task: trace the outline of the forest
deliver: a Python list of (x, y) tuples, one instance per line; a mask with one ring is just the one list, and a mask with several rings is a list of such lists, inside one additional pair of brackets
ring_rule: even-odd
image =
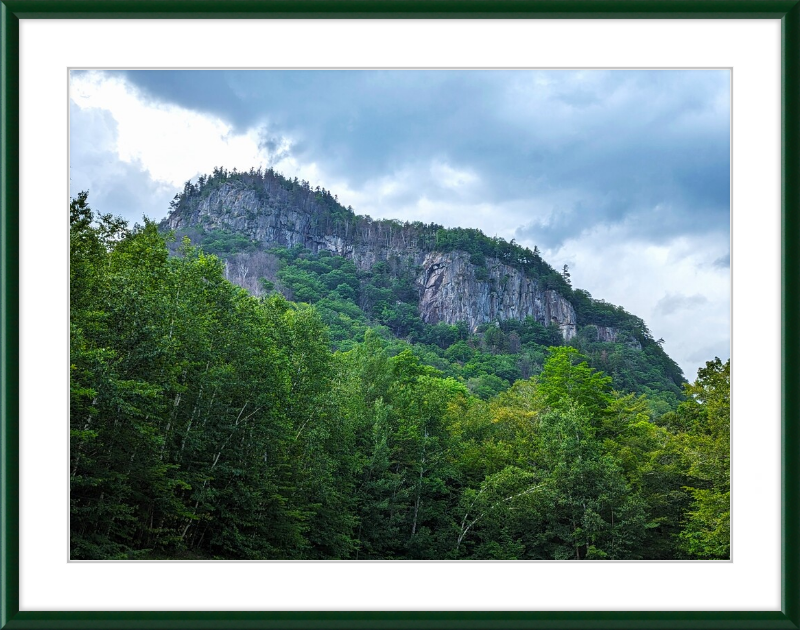
[[(679, 366), (665, 352), (642, 319), (579, 288), (573, 288), (567, 266), (559, 273), (544, 260), (538, 251), (498, 237), (488, 237), (479, 230), (386, 219), (372, 219), (340, 204), (335, 195), (306, 181), (285, 177), (272, 169), (229, 170), (218, 166), (211, 174), (186, 183), (170, 204), (170, 216), (158, 225), (165, 235), (174, 230), (176, 239), (167, 246), (177, 256), (185, 236), (206, 253), (216, 254), (224, 263), (225, 277), (258, 297), (277, 292), (292, 301), (313, 304), (327, 326), (334, 349), (346, 350), (363, 338), (367, 328), (376, 332), (389, 346), (390, 355), (408, 347), (423, 362), (462, 382), (484, 400), (509, 388), (514, 381), (540, 373), (548, 347), (565, 343), (557, 327), (532, 318), (483, 321), (476, 330), (465, 322), (425, 324), (419, 306), (420, 256), (427, 252), (455, 252), (466, 254), (477, 281), (488, 281), (492, 293), (501, 288), (491, 283), (508, 281), (507, 275), (489, 281), (489, 267), (501, 264), (505, 270), (514, 269), (535, 283), (538, 291), (552, 289), (569, 301), (574, 310), (578, 336), (568, 342), (585, 356), (590, 366), (609, 375), (616, 390), (646, 394), (654, 414), (664, 413), (681, 401), (685, 379)], [(337, 240), (373, 259), (369, 265), (357, 265), (352, 256), (337, 255), (319, 244), (327, 239)], [(264, 225), (275, 225), (277, 232), (265, 230)], [(290, 247), (287, 242), (304, 242)]]
[[(526, 379), (541, 372), (549, 347), (566, 344), (557, 325), (545, 326), (532, 318), (486, 322), (471, 332), (466, 322), (426, 324), (421, 320), (417, 307), (416, 269), (383, 261), (373, 264), (367, 272), (357, 270), (352, 261), (323, 250), (315, 253), (301, 247), (287, 249), (275, 246), (268, 253), (278, 260), (274, 280), (259, 278), (259, 294), (279, 293), (295, 301), (313, 305), (326, 326), (334, 349), (348, 350), (370, 329), (384, 339), (391, 355), (408, 348), (424, 363), (464, 383), (473, 394), (485, 399), (506, 390), (517, 380)], [(614, 342), (601, 341), (595, 324), (580, 325), (578, 335), (569, 342), (585, 356), (590, 366), (607, 372), (615, 389), (649, 395), (649, 404), (656, 414), (667, 411), (683, 398), (683, 373), (652, 337), (642, 321), (619, 307), (594, 301), (588, 293), (576, 289), (574, 295), (589, 296), (578, 309), (578, 321), (590, 311), (594, 321), (602, 320), (603, 313), (613, 309), (619, 338)], [(229, 234), (211, 230), (195, 240), (204, 251), (214, 253), (227, 262), (237, 260), (236, 252), (247, 251), (254, 245), (234, 241)], [(220, 242), (237, 244), (229, 248), (220, 247)]]
[(226, 260), (185, 239), (176, 244), (151, 221), (135, 225), (91, 209), (85, 192), (70, 203), (70, 494), (72, 559), (538, 560), (725, 559), (730, 558), (730, 364), (711, 357), (692, 382), (677, 386), (675, 368), (651, 338), (606, 345), (589, 324), (568, 344), (536, 321), (504, 322), (473, 332), (462, 326), (424, 325), (395, 298), (409, 289), (401, 277), (375, 268), (360, 276), (341, 258), (301, 250), (275, 250), (279, 281), (291, 291), (291, 300), (266, 282), (259, 297), (226, 280)]

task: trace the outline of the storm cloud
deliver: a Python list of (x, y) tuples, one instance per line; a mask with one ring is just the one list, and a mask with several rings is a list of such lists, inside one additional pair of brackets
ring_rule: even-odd
[[(284, 141), (297, 159), (317, 163), (321, 171), (357, 191), (372, 180), (409, 170), (422, 174), (435, 161), (477, 174), (482, 202), (518, 208), (518, 238), (531, 238), (548, 249), (597, 224), (623, 224), (630, 235), (658, 241), (682, 234), (726, 230), (730, 202), (729, 73), (724, 71), (428, 71), (128, 71), (123, 76), (148, 99), (217, 115), (238, 130), (267, 126), (273, 144)], [(450, 200), (458, 191), (421, 178), (407, 184), (416, 198)]]

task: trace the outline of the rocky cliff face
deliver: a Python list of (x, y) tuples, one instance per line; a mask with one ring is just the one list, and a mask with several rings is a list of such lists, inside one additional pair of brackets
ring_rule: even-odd
[[(220, 188), (193, 204), (190, 209), (182, 208), (180, 212), (174, 212), (165, 221), (166, 227), (175, 230), (185, 229), (196, 226), (202, 226), (206, 229), (220, 229), (243, 234), (254, 240), (290, 248), (298, 245), (317, 251), (320, 244), (313, 228), (312, 215), (297, 208), (282, 207), (281, 199), (271, 199), (268, 204), (258, 197), (255, 190), (230, 184), (223, 184)], [(348, 251), (343, 241), (333, 239), (323, 247), (341, 255), (347, 255)]]
[(485, 266), (472, 265), (468, 254), (460, 252), (441, 253), (420, 247), (418, 230), (407, 224), (366, 220), (322, 225), (313, 211), (313, 202), (306, 208), (290, 204), (284, 190), (268, 190), (266, 195), (257, 190), (226, 182), (217, 189), (172, 213), (161, 225), (177, 231), (198, 227), (208, 230), (219, 229), (239, 233), (268, 246), (301, 246), (316, 252), (323, 250), (352, 259), (358, 268), (366, 270), (381, 260), (394, 260), (418, 270), (419, 309), (422, 320), (428, 323), (467, 321), (472, 330), (481, 323), (510, 319), (522, 320), (530, 316), (543, 325), (557, 324), (565, 340), (573, 338), (577, 330), (575, 309), (558, 292), (541, 288), (537, 281), (495, 258), (486, 258)]
[(597, 330), (597, 341), (617, 343), (624, 343), (629, 347), (636, 350), (641, 350), (642, 348), (641, 344), (639, 341), (615, 327), (596, 325), (592, 325), (589, 327)]
[[(477, 268), (469, 262), (469, 256), (462, 252), (441, 253), (433, 252), (426, 255), (422, 263), (422, 270), (417, 280), (421, 290), (419, 306), (422, 319), (428, 323), (445, 322), (451, 324), (465, 320), (473, 330), (480, 323), (510, 319), (523, 320), (530, 316), (543, 325), (557, 324), (565, 340), (572, 339), (577, 331), (575, 310), (572, 305), (555, 291), (541, 289), (535, 280), (527, 278), (517, 270), (492, 258), (486, 260), (486, 267)], [(483, 271), (481, 280), (477, 277), (479, 269)]]
[(616, 328), (607, 326), (596, 326), (598, 333), (598, 341), (607, 342), (616, 342), (618, 337), (618, 331)]
[(177, 230), (200, 226), (207, 230), (219, 229), (239, 233), (268, 246), (303, 247), (315, 252), (323, 250), (352, 259), (360, 270), (367, 270), (377, 262), (395, 257), (412, 260), (418, 266), (424, 257), (415, 239), (408, 233), (413, 231), (399, 222), (392, 231), (383, 225), (369, 223), (359, 225), (355, 222), (323, 227), (316, 219), (312, 202), (308, 208), (292, 206), (283, 197), (281, 189), (271, 191), (266, 200), (251, 189), (227, 182), (204, 198), (177, 212), (173, 212), (162, 224), (168, 229)]

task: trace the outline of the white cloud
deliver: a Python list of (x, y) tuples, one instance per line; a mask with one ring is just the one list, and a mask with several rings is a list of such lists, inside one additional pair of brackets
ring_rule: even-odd
[[(120, 160), (127, 163), (140, 162), (153, 180), (180, 188), (184, 182), (200, 174), (210, 172), (216, 166), (244, 169), (268, 163), (270, 156), (260, 144), (260, 130), (254, 127), (243, 134), (236, 134), (230, 125), (218, 118), (172, 105), (165, 105), (142, 100), (135, 91), (120, 78), (98, 73), (82, 73), (71, 77), (70, 98), (81, 109), (100, 109), (110, 113), (117, 126), (117, 133), (115, 151)], [(85, 129), (74, 129), (73, 134), (87, 133)]]
[(477, 183), (479, 179), (475, 173), (467, 170), (462, 170), (455, 168), (449, 164), (439, 161), (434, 161), (431, 166), (431, 176), (441, 186), (448, 189), (462, 189)]
[[(645, 321), (655, 339), (665, 338), (664, 350), (681, 366), (687, 379), (694, 380), (698, 368), (718, 355), (724, 360), (729, 356), (729, 334), (730, 278), (729, 269), (714, 265), (714, 261), (728, 252), (729, 243), (726, 236), (697, 238), (679, 237), (658, 245), (631, 239), (622, 226), (599, 228), (567, 240), (559, 249), (542, 251), (545, 259), (558, 270), (565, 263), (569, 265), (573, 286), (587, 290), (596, 298), (622, 306)], [(532, 247), (534, 243), (522, 243)]]
[[(379, 218), (396, 219), (409, 222), (437, 223), (446, 227), (463, 227), (480, 229), (489, 236), (499, 236), (511, 240), (516, 229), (528, 211), (526, 203), (512, 202), (497, 205), (482, 200), (486, 197), (481, 192), (481, 180), (476, 174), (460, 170), (443, 163), (434, 161), (429, 164), (420, 164), (406, 167), (391, 174), (365, 181), (359, 189), (353, 189), (343, 182), (324, 183), (326, 187), (335, 192), (344, 205), (352, 205), (357, 213)], [(320, 172), (320, 177), (324, 179), (324, 174)]]
[(171, 185), (153, 180), (138, 159), (128, 162), (121, 161), (116, 152), (117, 126), (109, 111), (96, 108), (81, 109), (73, 103), (70, 108), (70, 123), (72, 127), (81, 129), (81, 133), (72, 133), (70, 140), (70, 192), (73, 197), (82, 191), (88, 191), (90, 205), (98, 211), (123, 217), (132, 222), (141, 221), (144, 215), (154, 218), (165, 215), (176, 189)]

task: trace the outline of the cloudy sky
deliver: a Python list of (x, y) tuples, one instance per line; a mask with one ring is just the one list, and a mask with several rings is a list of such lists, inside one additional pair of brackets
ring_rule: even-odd
[(730, 80), (729, 71), (470, 71), (176, 71), (72, 72), (70, 90), (70, 185), (72, 194), (89, 189), (92, 207), (137, 221), (144, 215), (157, 220), (166, 216), (170, 200), (183, 184), (219, 166), (242, 169), (264, 165), (329, 189), (359, 214), (476, 228), (542, 251), (544, 258), (557, 269), (568, 263), (573, 284), (642, 317), (691, 381), (707, 359), (729, 357), (730, 203)]

